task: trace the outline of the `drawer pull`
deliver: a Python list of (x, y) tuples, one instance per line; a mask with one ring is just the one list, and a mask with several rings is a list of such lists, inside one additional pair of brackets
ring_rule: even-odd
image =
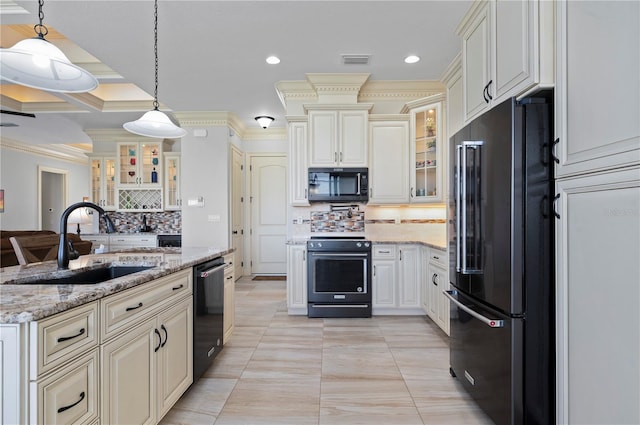
[(137, 306), (133, 307), (128, 307), (127, 306), (126, 311), (131, 311), (139, 308), (143, 306), (143, 304), (141, 301)]
[(84, 334), (85, 333), (85, 329), (83, 328), (82, 327), (77, 335), (66, 337), (61, 337), (57, 339), (57, 341), (58, 343), (73, 339), (78, 337)]
[(82, 401), (83, 401), (85, 397), (85, 393), (84, 391), (80, 393), (80, 399), (74, 403), (70, 405), (62, 407), (57, 410), (58, 413), (61, 413), (72, 408), (77, 405)]
[(384, 251), (380, 250), (379, 253), (389, 254), (391, 252), (389, 251)]
[(173, 291), (178, 290), (184, 287), (184, 285), (183, 284), (179, 284), (181, 285), (172, 288)]
[(163, 325), (161, 325), (161, 329), (163, 330), (165, 334), (165, 338), (164, 342), (161, 343), (161, 347), (164, 347), (166, 345), (168, 338), (168, 332), (165, 326)]
[(435, 255), (432, 257), (437, 260), (439, 260), (439, 257)]
[(229, 276), (226, 278), (227, 280), (232, 279), (233, 276), (229, 275), (231, 276)]

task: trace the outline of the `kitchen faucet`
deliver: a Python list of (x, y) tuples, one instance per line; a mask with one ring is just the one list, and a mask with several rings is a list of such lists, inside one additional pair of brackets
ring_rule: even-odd
[(107, 233), (115, 233), (116, 229), (114, 224), (104, 210), (99, 206), (93, 203), (87, 202), (81, 202), (70, 205), (62, 214), (60, 224), (60, 241), (59, 243), (57, 260), (58, 264), (58, 269), (68, 269), (69, 261), (68, 239), (67, 234), (67, 220), (72, 211), (79, 208), (91, 208), (97, 211), (105, 221)]

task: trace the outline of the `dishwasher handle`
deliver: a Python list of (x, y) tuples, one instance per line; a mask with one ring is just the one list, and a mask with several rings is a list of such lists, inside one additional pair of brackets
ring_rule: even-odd
[(199, 278), (207, 278), (218, 270), (224, 268), (226, 264), (227, 263), (222, 263), (222, 264), (205, 271), (200, 272), (199, 276), (201, 277)]

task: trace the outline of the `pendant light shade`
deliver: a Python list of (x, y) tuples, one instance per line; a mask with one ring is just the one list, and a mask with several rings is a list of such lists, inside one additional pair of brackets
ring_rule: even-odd
[(154, 32), (155, 75), (154, 109), (145, 113), (142, 117), (137, 120), (123, 124), (123, 128), (128, 131), (135, 134), (155, 138), (180, 138), (188, 134), (185, 130), (177, 126), (170, 120), (168, 116), (159, 110), (158, 95), (158, 1), (155, 0), (155, 8), (154, 17), (155, 21)]
[(49, 31), (42, 23), (44, 16), (42, 11), (43, 1), (39, 1), (39, 11), (40, 23), (34, 26), (37, 37), (23, 40), (17, 43), (13, 47), (6, 49), (0, 49), (0, 77), (4, 80), (21, 85), (38, 89), (54, 92), (78, 93), (91, 91), (98, 86), (98, 81), (94, 76), (82, 68), (71, 63), (61, 50), (44, 38)]
[(135, 121), (124, 123), (123, 128), (132, 133), (144, 136), (156, 138), (180, 138), (188, 134), (185, 130), (177, 126), (171, 122), (167, 115), (158, 110), (152, 110), (145, 113), (142, 117)]

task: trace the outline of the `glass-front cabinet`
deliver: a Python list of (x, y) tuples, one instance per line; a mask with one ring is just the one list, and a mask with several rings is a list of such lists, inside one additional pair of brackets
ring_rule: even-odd
[(116, 197), (115, 166), (116, 160), (114, 156), (96, 156), (90, 155), (90, 169), (91, 201), (105, 210), (112, 211), (116, 209)]
[(443, 149), (442, 102), (434, 102), (411, 110), (411, 176), (410, 203), (420, 203), (443, 202), (442, 172), (444, 168), (443, 157)]
[(182, 202), (180, 191), (180, 153), (172, 152), (170, 153), (165, 153), (164, 158), (164, 172), (165, 178), (164, 195), (165, 210), (181, 210)]
[(120, 142), (118, 145), (118, 153), (117, 158), (118, 162), (117, 179), (118, 186), (134, 186), (161, 187), (162, 182), (160, 178), (162, 174), (162, 144), (157, 142)]

